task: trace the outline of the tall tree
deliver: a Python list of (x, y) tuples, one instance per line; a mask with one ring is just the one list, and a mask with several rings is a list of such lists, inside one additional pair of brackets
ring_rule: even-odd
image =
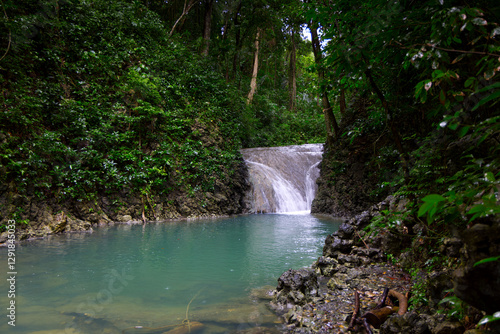
[(262, 31), (261, 28), (257, 28), (257, 30), (254, 45), (254, 57), (252, 75), (250, 86), (250, 90), (248, 95), (247, 98), (247, 104), (251, 104), (253, 100), (254, 95), (257, 89), (257, 79), (259, 64), (259, 45)]
[(297, 47), (296, 34), (294, 29), (292, 27), (291, 36), (291, 43), (289, 61), (289, 108), (291, 111), (295, 111), (296, 107), (297, 83), (297, 63), (296, 59), (297, 51)]
[[(234, 19), (233, 19), (235, 30), (235, 45), (232, 66), (232, 72), (231, 79), (234, 80), (236, 76), (239, 59), (239, 51), (241, 47), (241, 40), (242, 42), (241, 33), (241, 26), (239, 18), (241, 9), (242, 9), (242, 1), (239, 1), (235, 11), (234, 14)], [(228, 78), (229, 80), (229, 75)]]
[(169, 36), (172, 36), (176, 28), (179, 23), (181, 24), (181, 26), (192, 7), (196, 4), (196, 0), (189, 0), (185, 0), (183, 8), (183, 10), (180, 16), (176, 21), (173, 26), (169, 34)]
[(322, 53), (319, 39), (317, 30), (318, 28), (317, 23), (311, 20), (309, 23), (309, 28), (311, 33), (312, 41), (312, 46), (318, 73), (318, 78), (322, 103), (323, 110), (327, 134), (327, 143), (330, 147), (332, 145), (335, 139), (339, 137), (339, 128), (329, 100), (327, 92), (325, 88), (325, 75), (324, 70), (322, 66)]
[(205, 14), (204, 21), (203, 40), (203, 44), (202, 55), (207, 56), (208, 56), (209, 50), (211, 31), (212, 19), (212, 15), (214, 0), (206, 0), (205, 3)]

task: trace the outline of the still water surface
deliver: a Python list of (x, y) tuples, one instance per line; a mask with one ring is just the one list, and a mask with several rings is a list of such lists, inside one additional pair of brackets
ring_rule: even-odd
[[(157, 333), (167, 332), (187, 319), (204, 323), (202, 333), (227, 333), (259, 326), (276, 327), (276, 319), (263, 303), (254, 298), (257, 289), (266, 285), (276, 286), (277, 279), (284, 271), (309, 266), (320, 254), (326, 236), (338, 229), (338, 222), (306, 214), (298, 215), (273, 214), (269, 215), (251, 215), (220, 219), (184, 221), (141, 225), (120, 225), (98, 228), (92, 233), (64, 235), (18, 244), (16, 252), (16, 327), (7, 326), (6, 312), (8, 287), (6, 279), (0, 281), (0, 300), (4, 314), (0, 324), (0, 333), (144, 333), (144, 329), (133, 328), (139, 326), (154, 328), (165, 327)], [(0, 249), (0, 268), (7, 268), (7, 249)]]

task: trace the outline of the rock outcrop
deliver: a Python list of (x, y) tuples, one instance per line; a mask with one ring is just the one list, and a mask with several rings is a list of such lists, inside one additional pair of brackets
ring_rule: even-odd
[[(490, 314), (500, 311), (500, 261), (497, 256), (500, 256), (500, 221), (490, 221), (489, 224), (480, 223), (473, 226), (469, 229), (464, 230), (461, 234), (461, 238), (464, 244), (462, 251), (462, 262), (465, 264), (455, 271), (453, 275), (454, 291), (458, 297), (473, 306)], [(492, 259), (497, 258), (497, 260), (475, 265), (478, 262), (488, 258)]]
[[(13, 185), (0, 185), (0, 224), (6, 224), (10, 220), (15, 220), (17, 225), (16, 232), (16, 240), (44, 237), (51, 234), (86, 231), (91, 231), (95, 226), (117, 222), (130, 222), (155, 221), (188, 218), (223, 216), (238, 214), (245, 211), (245, 205), (243, 196), (248, 187), (246, 174), (248, 170), (241, 159), (238, 167), (232, 176), (220, 175), (216, 182), (213, 192), (198, 192), (191, 195), (179, 189), (168, 196), (157, 196), (147, 197), (127, 189), (111, 195), (103, 195), (93, 200), (75, 200), (61, 201), (55, 198), (49, 198), (41, 199), (35, 196), (17, 194)], [(5, 231), (0, 237), (0, 244), (6, 240)]]

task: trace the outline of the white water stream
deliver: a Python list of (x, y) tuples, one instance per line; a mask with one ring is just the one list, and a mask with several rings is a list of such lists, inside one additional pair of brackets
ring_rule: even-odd
[(306, 144), (301, 145), (278, 147), (243, 149), (241, 152), (249, 170), (249, 180), (252, 186), (247, 196), (252, 207), (250, 211), (254, 213), (286, 213), (309, 212), (316, 192), (316, 180), (319, 175), (318, 166), (322, 158), (323, 144)]

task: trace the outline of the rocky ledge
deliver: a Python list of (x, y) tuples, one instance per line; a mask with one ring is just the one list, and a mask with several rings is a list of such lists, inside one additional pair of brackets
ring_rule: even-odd
[[(289, 333), (366, 333), (361, 326), (356, 330), (349, 329), (350, 323), (355, 308), (355, 293), (359, 296), (359, 317), (375, 309), (380, 302), (381, 296), (386, 288), (405, 296), (406, 300), (411, 293), (413, 283), (410, 275), (404, 272), (401, 268), (388, 263), (384, 253), (387, 249), (387, 244), (396, 242), (405, 247), (407, 240), (396, 240), (390, 232), (371, 240), (381, 248), (370, 247), (367, 240), (362, 241), (363, 228), (367, 226), (373, 216), (378, 215), (380, 211), (389, 207), (393, 210), (398, 204), (392, 197), (342, 224), (338, 231), (327, 237), (323, 250), (323, 254), (311, 267), (298, 270), (287, 270), (279, 279), (270, 306), (282, 319), (285, 324), (283, 331)], [(450, 272), (442, 272), (427, 274), (421, 271), (422, 279), (427, 281), (430, 307), (398, 313), (398, 308), (394, 307), (395, 312), (372, 328), (374, 333), (442, 334), (483, 333), (498, 333), (494, 327), (487, 331), (475, 329), (466, 330), (462, 324), (447, 320), (445, 316), (436, 312), (436, 306), (443, 297), (446, 289), (452, 288), (454, 274)], [(443, 246), (444, 254), (456, 251), (457, 243), (449, 240)], [(475, 319), (470, 319), (471, 323), (476, 323), (485, 313), (474, 309), (468, 314)], [(462, 275), (458, 281), (462, 289), (469, 289), (475, 282), (464, 282)], [(388, 302), (397, 306), (398, 300)]]
[[(230, 177), (226, 175), (219, 175), (212, 192), (198, 192), (191, 194), (184, 190), (179, 189), (167, 195), (145, 195), (124, 187), (120, 192), (107, 195), (103, 194), (92, 200), (64, 200), (56, 198), (42, 198), (32, 195), (18, 193), (14, 184), (0, 184), (0, 227), (9, 225), (10, 220), (16, 221), (16, 240), (20, 240), (45, 237), (51, 234), (92, 231), (93, 227), (117, 223), (136, 223), (148, 221), (161, 221), (197, 218), (205, 218), (227, 216), (245, 212), (246, 206), (244, 195), (249, 186), (247, 180), (247, 169), (242, 159), (237, 166), (234, 174)], [(7, 240), (7, 231), (0, 235), (0, 245)]]

